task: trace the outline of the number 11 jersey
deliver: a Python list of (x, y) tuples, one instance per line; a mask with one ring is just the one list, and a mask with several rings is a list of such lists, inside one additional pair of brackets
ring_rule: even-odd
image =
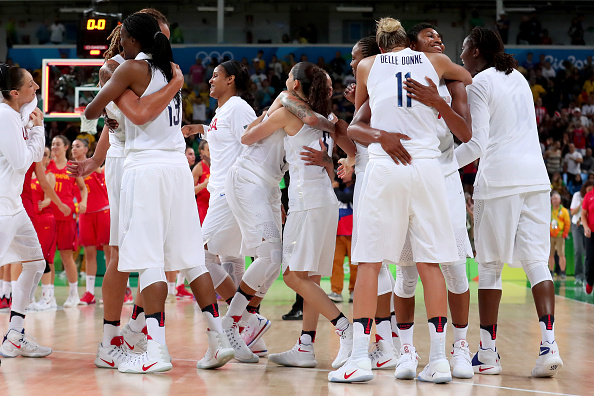
[[(372, 114), (370, 123), (372, 127), (391, 133), (401, 133), (409, 136), (412, 140), (401, 140), (402, 144), (414, 159), (438, 158), (441, 153), (439, 149), (439, 140), (437, 136), (437, 120), (438, 112), (434, 109), (408, 97), (404, 85), (407, 79), (411, 78), (424, 85), (429, 85), (424, 77), (429, 77), (437, 86), (440, 80), (432, 64), (424, 53), (407, 49), (396, 52), (392, 52), (376, 55), (375, 59), (368, 77), (367, 86)], [(369, 144), (369, 157), (386, 157), (387, 155), (379, 143)]]

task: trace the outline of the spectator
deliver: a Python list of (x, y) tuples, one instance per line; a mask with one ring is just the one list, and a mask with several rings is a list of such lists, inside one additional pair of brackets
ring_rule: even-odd
[(542, 98), (539, 97), (536, 101), (535, 108), (535, 112), (537, 121), (537, 125), (540, 126), (547, 112), (545, 107), (543, 106), (543, 102)]
[(170, 40), (171, 44), (183, 44), (184, 40), (183, 33), (178, 23), (176, 22), (171, 25), (171, 29)]
[(562, 178), (560, 172), (556, 172), (552, 174), (551, 181), (551, 185), (552, 191), (556, 191), (560, 194), (565, 194), (566, 190), (566, 188)]
[(571, 231), (573, 239), (574, 251), (575, 283), (582, 285), (585, 281), (584, 263), (586, 243), (581, 216), (583, 200), (586, 194), (592, 190), (594, 186), (594, 182), (590, 181), (586, 181), (578, 192), (574, 193), (570, 208), (572, 218), (571, 219)]
[(482, 27), (484, 26), (484, 22), (482, 18), (480, 18), (479, 11), (476, 9), (472, 9), (471, 12), (471, 17), (469, 21), (471, 30), (475, 27)]
[(583, 158), (583, 161), (581, 165), (582, 174), (585, 175), (592, 173), (594, 173), (594, 159), (592, 156), (592, 148), (588, 147)]
[(353, 214), (352, 205), (354, 189), (354, 183), (350, 181), (343, 185), (339, 185), (335, 180), (334, 185), (334, 190), (339, 201), (339, 221), (337, 231), (335, 252), (331, 280), (331, 288), (332, 292), (328, 294), (329, 298), (335, 302), (343, 302), (342, 294), (344, 283), (344, 274), (345, 276), (344, 266), (345, 258), (348, 257), (350, 270), (349, 289), (350, 297), (348, 302), (352, 302), (353, 293), (356, 280), (357, 266), (351, 264), (350, 259), (353, 219)]
[(571, 39), (571, 45), (585, 45), (584, 36), (584, 29), (582, 24), (584, 17), (583, 13), (573, 18), (568, 33)]
[(582, 112), (582, 116), (587, 117), (590, 122), (589, 121), (590, 126), (594, 124), (594, 93), (592, 93), (588, 95), (588, 99), (587, 103), (583, 104), (581, 114)]
[(337, 79), (342, 78), (343, 73), (344, 74), (347, 63), (345, 59), (342, 56), (340, 51), (337, 51), (334, 58), (329, 62), (329, 67), (332, 79)]
[(199, 95), (194, 97), (192, 104), (192, 124), (205, 124), (207, 119), (206, 114), (206, 106), (203, 98)]
[(64, 40), (65, 28), (63, 24), (61, 23), (59, 18), (56, 18), (53, 24), (51, 25), (50, 30), (50, 41), (54, 44), (61, 44)]
[(582, 91), (586, 92), (589, 95), (594, 93), (594, 72), (590, 74), (588, 80), (585, 81), (582, 87)]
[(581, 154), (577, 152), (573, 143), (568, 144), (569, 151), (564, 157), (564, 162), (567, 166), (567, 172), (566, 172), (568, 180), (570, 179), (574, 179), (576, 175), (580, 174), (581, 172), (580, 164), (583, 162), (583, 158)]
[(45, 44), (49, 42), (50, 40), (51, 33), (49, 27), (49, 21), (45, 19), (44, 19), (42, 23), (39, 26), (36, 32), (36, 37), (38, 41), (39, 44)]
[(528, 21), (529, 27), (529, 31), (528, 29), (529, 34), (528, 38), (529, 44), (536, 45), (540, 44), (540, 37), (542, 29), (541, 24), (538, 18), (538, 14), (534, 11), (530, 16)]
[(203, 65), (200, 57), (196, 56), (196, 63), (190, 67), (189, 72), (190, 81), (193, 85), (197, 86), (203, 82), (205, 77), (206, 69)]
[(267, 77), (259, 67), (259, 62), (255, 62), (253, 63), (254, 67), (254, 72), (251, 76), (251, 80), (256, 84), (257, 88), (257, 90), (261, 90), (262, 88), (262, 81), (267, 79)]
[(496, 22), (497, 29), (502, 40), (504, 44), (508, 44), (508, 40), (510, 24), (510, 20), (508, 18), (506, 13), (502, 12), (499, 16), (499, 18)]
[(542, 67), (542, 76), (547, 79), (553, 79), (556, 77), (556, 73), (549, 62), (548, 61), (544, 61)]
[(586, 282), (585, 290), (587, 294), (591, 294), (593, 290), (594, 278), (594, 239), (592, 238), (591, 231), (594, 226), (594, 189), (585, 194), (582, 204), (582, 212), (581, 216), (586, 242), (585, 268)]
[(266, 67), (265, 61), (264, 61), (263, 57), (264, 53), (263, 50), (259, 50), (257, 53), (257, 55), (253, 60), (254, 63), (258, 63), (259, 67), (260, 70), (264, 71)]
[(583, 184), (583, 180), (581, 174), (577, 174), (572, 178), (568, 178), (567, 189), (569, 193), (569, 194), (573, 196), (576, 192), (579, 192)]
[(269, 80), (266, 78), (261, 81), (261, 86), (256, 92), (256, 99), (260, 105), (260, 109), (271, 105), (275, 94), (275, 90), (270, 84)]
[(530, 88), (532, 92), (533, 96), (533, 99), (535, 103), (541, 96), (541, 95), (545, 95), (547, 92), (542, 85), (538, 84), (536, 80), (536, 76), (534, 74), (530, 79)]
[(575, 107), (577, 108), (574, 108), (572, 113), (574, 125), (575, 128), (583, 128), (581, 127), (589, 128), (590, 126), (590, 119), (586, 116), (582, 115), (581, 109), (579, 107)]
[(531, 29), (530, 20), (528, 16), (523, 16), (521, 20), (521, 22), (519, 26), (519, 31), (516, 38), (516, 44), (523, 45), (529, 45), (530, 43), (530, 39), (531, 35), (530, 30)]
[(585, 155), (586, 145), (586, 134), (584, 129), (580, 121), (576, 120), (571, 124), (569, 129), (571, 133), (573, 142), (577, 152), (579, 152), (582, 156)]
[(528, 52), (526, 56), (526, 60), (522, 63), (522, 66), (528, 71), (532, 70), (534, 68), (533, 55), (531, 52)]
[(10, 17), (5, 27), (6, 35), (6, 39), (7, 47), (10, 48), (14, 45), (18, 44), (17, 39), (16, 22), (14, 18), (15, 17)]
[(542, 32), (540, 39), (540, 45), (552, 45), (553, 43), (552, 39), (549, 35), (549, 33), (548, 29), (543, 29)]
[(566, 280), (566, 271), (565, 242), (570, 230), (571, 224), (568, 211), (561, 204), (561, 197), (559, 193), (553, 192), (551, 196), (551, 212), (550, 235), (551, 242), (550, 245), (549, 268), (551, 272), (551, 275), (554, 275), (555, 267), (555, 261), (554, 257), (556, 252), (559, 258), (560, 276), (562, 280)]
[(561, 143), (557, 140), (553, 145), (549, 146), (549, 149), (545, 152), (544, 157), (546, 164), (547, 171), (551, 180), (554, 174), (562, 172), (562, 156)]
[(276, 54), (272, 56), (272, 59), (269, 65), (269, 68), (274, 71), (274, 74), (280, 79), (283, 72), (283, 69), (282, 64), (278, 58)]

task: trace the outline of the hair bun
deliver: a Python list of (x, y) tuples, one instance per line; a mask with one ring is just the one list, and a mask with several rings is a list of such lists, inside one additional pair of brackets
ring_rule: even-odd
[(397, 31), (403, 28), (399, 20), (394, 19), (389, 17), (386, 18), (382, 18), (378, 21), (377, 22), (377, 32), (382, 32), (389, 33)]

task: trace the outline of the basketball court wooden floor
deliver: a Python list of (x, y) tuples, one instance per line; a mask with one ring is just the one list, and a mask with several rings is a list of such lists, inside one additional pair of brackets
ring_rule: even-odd
[[(393, 379), (393, 370), (377, 371), (374, 381), (364, 384), (329, 384), (326, 377), (338, 348), (338, 339), (329, 323), (321, 317), (316, 340), (316, 358), (319, 366), (314, 369), (281, 368), (262, 358), (258, 364), (231, 363), (221, 369), (211, 371), (197, 370), (195, 364), (206, 352), (205, 320), (193, 301), (179, 301), (166, 307), (168, 345), (174, 367), (169, 373), (154, 375), (120, 374), (117, 370), (99, 369), (93, 365), (97, 346), (102, 334), (102, 309), (100, 305), (55, 311), (29, 313), (26, 320), (26, 330), (44, 345), (51, 346), (54, 351), (49, 357), (40, 359), (3, 359), (0, 368), (0, 396), (49, 395), (53, 396), (70, 395), (259, 395), (407, 395), (495, 396), (504, 395), (594, 395), (594, 356), (590, 342), (594, 340), (594, 305), (558, 296), (556, 310), (556, 336), (564, 363), (562, 371), (553, 379), (534, 379), (529, 376), (538, 354), (540, 333), (530, 291), (525, 285), (507, 282), (504, 287), (499, 323), (498, 346), (503, 367), (502, 376), (476, 376), (469, 380), (454, 379), (450, 384), (441, 385)], [(262, 307), (262, 314), (274, 322), (264, 338), (270, 352), (282, 352), (293, 346), (300, 332), (301, 321), (281, 321), (280, 316), (288, 311), (294, 295), (281, 281), (276, 281)], [(427, 362), (429, 348), (427, 323), (422, 300), (422, 288), (419, 284), (416, 310), (415, 345), (420, 356), (419, 372)], [(472, 297), (468, 341), (475, 352), (479, 342), (476, 284), (472, 282)], [(7, 327), (9, 313), (0, 313), (0, 330), (4, 333)], [(58, 303), (63, 303), (68, 289), (60, 286), (57, 290)], [(128, 320), (132, 307), (126, 306), (122, 315), (122, 324)], [(352, 314), (352, 304), (338, 304), (348, 316)], [(448, 330), (448, 339), (452, 338), (451, 326)]]

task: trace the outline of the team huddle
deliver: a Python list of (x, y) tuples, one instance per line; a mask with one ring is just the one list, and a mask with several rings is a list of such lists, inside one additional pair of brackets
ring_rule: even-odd
[[(253, 109), (248, 68), (233, 59), (216, 66), (210, 82), (210, 96), (218, 101), (211, 125), (181, 125), (181, 70), (173, 63), (167, 19), (156, 10), (145, 9), (127, 17), (114, 31), (100, 74), (101, 90), (84, 111), (88, 120), (106, 116), (106, 123), (92, 158), (86, 158), (88, 141), (72, 142), (73, 162), (65, 160), (69, 142), (59, 135), (52, 143), (51, 156), (45, 147), (43, 119), (34, 99), (38, 87), (27, 70), (4, 66), (0, 70), (1, 93), (0, 118), (6, 127), (0, 141), (0, 265), (20, 263), (22, 269), (13, 286), (9, 329), (0, 347), (1, 357), (43, 357), (53, 352), (25, 335), (25, 311), (41, 279), (43, 294), (40, 304), (53, 305), (53, 250), (44, 245), (43, 228), (60, 228), (57, 244), (71, 288), (65, 307), (79, 304), (76, 267), (72, 258), (74, 234), (71, 200), (62, 193), (79, 194), (80, 229), (88, 267), (96, 271), (96, 246), (104, 247), (107, 266), (103, 282), (104, 330), (95, 361), (97, 367), (142, 374), (172, 370), (165, 334), (165, 304), (168, 293), (168, 272), (178, 271), (187, 281), (207, 323), (208, 350), (196, 367), (214, 370), (232, 360), (257, 364), (264, 355), (274, 364), (291, 367), (316, 367), (315, 338), (320, 313), (334, 325), (340, 346), (327, 379), (331, 382), (365, 382), (373, 379), (373, 369), (392, 369), (396, 378), (442, 383), (479, 374), (501, 374), (502, 368), (496, 346), (497, 323), (504, 263), (524, 268), (531, 285), (542, 335), (539, 355), (531, 375), (535, 377), (553, 377), (563, 365), (554, 335), (554, 287), (549, 269), (549, 179), (541, 156), (531, 91), (495, 31), (475, 27), (464, 41), (461, 67), (444, 55), (444, 44), (434, 26), (422, 22), (406, 32), (398, 20), (383, 18), (377, 24), (376, 36), (363, 38), (353, 46), (351, 65), (357, 81), (344, 92), (357, 110), (350, 125), (330, 112), (329, 101), (333, 92), (330, 76), (316, 65), (302, 61), (291, 68), (285, 90), (259, 118)], [(355, 173), (352, 260), (358, 267), (351, 321), (319, 286), (321, 278), (331, 275), (338, 221), (338, 202), (332, 186), (335, 171), (329, 156), (336, 144), (346, 153), (337, 175), (348, 179)], [(270, 355), (262, 337), (272, 323), (259, 313), (260, 304), (281, 272), (285, 283), (304, 298), (302, 331), (292, 349)], [(480, 346), (472, 356), (467, 339), (470, 295), (465, 260), (473, 255), (466, 228), (466, 207), (458, 169), (481, 158), (474, 189), (476, 259), (479, 271)], [(417, 374), (418, 356), (413, 343), (415, 291), (419, 276), (422, 282), (430, 336), (429, 363)], [(185, 136), (202, 135), (201, 149), (210, 160), (191, 171), (187, 164)], [(139, 273), (139, 288), (130, 322), (120, 327), (123, 301), (131, 298), (127, 285), (130, 272)], [(288, 170), (290, 176), (288, 213), (282, 208), (279, 184)], [(30, 211), (19, 195), (35, 171)], [(448, 303), (454, 336), (453, 348), (445, 351)], [(195, 198), (206, 189), (210, 193), (207, 212)], [(219, 314), (217, 294), (229, 305), (225, 316)], [(375, 321), (377, 337), (370, 350), (371, 330)], [(95, 301), (88, 288), (82, 302)], [(396, 280), (387, 266), (397, 265)], [(245, 270), (245, 256), (254, 258)]]

